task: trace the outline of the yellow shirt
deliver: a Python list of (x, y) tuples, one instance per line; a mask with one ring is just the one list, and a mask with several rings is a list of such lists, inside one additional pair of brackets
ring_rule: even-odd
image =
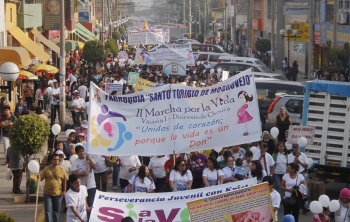
[(48, 166), (44, 168), (44, 170), (40, 173), (40, 177), (45, 180), (44, 190), (44, 194), (47, 194), (51, 196), (58, 196), (62, 194), (62, 181), (66, 182), (67, 179), (68, 181), (68, 177), (63, 167), (59, 166), (58, 167), (57, 171), (54, 174), (56, 175), (56, 179), (55, 177), (50, 169), (51, 166)]

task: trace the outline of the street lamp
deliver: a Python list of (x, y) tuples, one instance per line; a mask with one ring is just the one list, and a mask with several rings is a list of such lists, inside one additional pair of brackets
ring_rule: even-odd
[(9, 96), (9, 100), (11, 103), (11, 96), (12, 82), (17, 80), (17, 79), (19, 75), (19, 69), (17, 65), (11, 62), (7, 62), (3, 64), (2, 64), (0, 68), (0, 78), (5, 81), (7, 81), (7, 86), (0, 86), (0, 89), (8, 89)]
[[(296, 39), (298, 32), (298, 30), (294, 29), (292, 32), (293, 35), (285, 35), (286, 31), (283, 29), (282, 28), (279, 32), (282, 37), (282, 41), (285, 38), (287, 38), (288, 50), (287, 55), (288, 55), (287, 59), (288, 69), (288, 74), (289, 72), (289, 66), (290, 68), (289, 63), (289, 44), (290, 38), (294, 38)], [(292, 26), (291, 25), (287, 25), (286, 27), (287, 33), (292, 29)]]
[(94, 32), (97, 37), (97, 34), (100, 34), (100, 39), (103, 43), (104, 41), (103, 34), (107, 32), (108, 31), (108, 27), (104, 27), (102, 30), (102, 24), (97, 24), (95, 28), (94, 27)]

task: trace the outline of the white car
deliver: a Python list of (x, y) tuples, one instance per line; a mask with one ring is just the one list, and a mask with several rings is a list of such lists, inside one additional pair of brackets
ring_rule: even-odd
[(191, 43), (202, 44), (198, 41), (193, 39), (177, 39), (175, 42), (178, 44)]
[(288, 79), (282, 74), (272, 73), (268, 73), (254, 72), (254, 78), (260, 78), (270, 80), (270, 79), (273, 80), (281, 80), (288, 81)]

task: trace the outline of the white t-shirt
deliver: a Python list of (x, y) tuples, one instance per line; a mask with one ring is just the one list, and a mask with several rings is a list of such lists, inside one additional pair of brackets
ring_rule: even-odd
[[(262, 170), (262, 176), (260, 180), (257, 178), (257, 184), (261, 183), (264, 177), (267, 176), (266, 171), (264, 170)], [(251, 173), (250, 171), (247, 178), (248, 179), (254, 178), (253, 177)]]
[(212, 171), (208, 168), (206, 168), (203, 170), (202, 177), (206, 177), (208, 182), (209, 186), (217, 185), (219, 182), (219, 177), (224, 175), (221, 169), (219, 170), (215, 169)]
[[(335, 216), (335, 222), (350, 222), (350, 217), (347, 216), (350, 214), (350, 209), (349, 211), (348, 207), (344, 207), (341, 203), (340, 206), (340, 216), (336, 215)], [(346, 218), (348, 219), (344, 220), (346, 216)]]
[(287, 159), (285, 154), (278, 153), (276, 159), (275, 174), (285, 174), (287, 171)]
[(89, 102), (85, 102), (82, 106), (85, 110), (86, 108), (86, 113), (89, 114)]
[(273, 190), (270, 194), (273, 208), (277, 208), (276, 212), (275, 210), (275, 216), (277, 222), (278, 220), (278, 209), (280, 206), (281, 201), (281, 197), (279, 193), (275, 190)]
[(68, 76), (68, 79), (70, 82), (71, 85), (73, 82), (77, 82), (77, 78), (74, 73), (72, 73)]
[(87, 94), (87, 90), (88, 90), (86, 86), (84, 85), (80, 85), (82, 86), (79, 86), (78, 90), (80, 94), (80, 97), (84, 99), (86, 98)]
[[(296, 178), (292, 179), (289, 174), (290, 173), (286, 173), (282, 178), (284, 181), (285, 179), (285, 185), (287, 189), (291, 189), (295, 186), (299, 186), (304, 179), (303, 175), (299, 174), (297, 174)], [(291, 197), (292, 193), (288, 191), (285, 191), (285, 197)]]
[(120, 157), (121, 161), (121, 164), (119, 174), (119, 178), (123, 179), (128, 180), (134, 176), (138, 172), (137, 170), (133, 171), (130, 174), (129, 169), (135, 167), (140, 167), (141, 165), (140, 161), (137, 155), (133, 155), (131, 156), (122, 156)]
[(36, 96), (38, 99), (39, 100), (43, 100), (43, 96), (42, 91), (39, 87), (36, 91)]
[(153, 180), (151, 180), (147, 177), (145, 177), (143, 183), (142, 180), (136, 175), (134, 175), (130, 180), (129, 178), (129, 183), (132, 185), (134, 182), (135, 177), (136, 177), (135, 184), (133, 189), (136, 193), (139, 192), (145, 193), (149, 190), (153, 190), (155, 189), (155, 185)]
[(52, 89), (48, 92), (51, 94), (49, 94), (52, 106), (53, 105), (59, 105), (59, 99), (57, 99), (52, 95), (60, 95), (60, 89), (59, 87), (57, 88), (50, 88)]
[[(267, 173), (269, 175), (271, 174), (270, 169), (273, 165), (274, 167), (275, 162), (270, 154), (266, 152), (265, 154), (266, 164), (267, 169), (265, 169), (264, 157), (263, 159), (262, 157), (260, 161), (262, 166), (262, 167)], [(261, 153), (259, 153), (261, 152), (257, 153), (253, 156), (253, 160), (259, 160), (260, 156), (261, 158)]]
[(154, 174), (156, 178), (165, 178), (166, 176), (165, 170), (164, 167), (165, 162), (168, 160), (168, 157), (164, 156), (159, 158), (157, 156), (153, 156), (150, 160), (149, 164), (148, 165), (149, 169), (153, 171), (153, 175)]
[(67, 160), (64, 160), (58, 164), (62, 167), (63, 167), (66, 172), (67, 176), (69, 177), (70, 174), (71, 176), (71, 162)]
[(85, 102), (86, 101), (82, 98), (80, 98), (76, 99), (76, 98), (72, 101), (72, 105), (74, 108), (75, 113), (76, 112), (84, 112), (84, 111), (77, 109), (74, 107), (78, 107), (81, 108)]
[(231, 169), (231, 168), (227, 166), (222, 169), (222, 170), (224, 178), (224, 179), (229, 178), (233, 176), (233, 169)]
[(71, 209), (70, 206), (75, 206), (78, 213), (83, 220), (87, 220), (86, 203), (86, 198), (88, 195), (86, 186), (80, 185), (79, 192), (76, 192), (71, 189), (69, 189), (66, 193), (65, 197), (67, 209), (66, 217), (66, 221), (73, 222), (80, 222), (80, 221), (75, 215)]
[(101, 173), (106, 171), (110, 168), (106, 165), (105, 160), (105, 158), (101, 155), (90, 155), (96, 164), (96, 170), (95, 168), (94, 173)]
[[(302, 154), (298, 157), (299, 161), (300, 161), (305, 164), (309, 164), (308, 159), (305, 153), (300, 153)], [(294, 157), (293, 152), (289, 154), (288, 157), (288, 163), (293, 163), (295, 159), (295, 155)], [(299, 167), (299, 171), (297, 172), (302, 173), (305, 169), (305, 168), (299, 164), (298, 163)]]
[[(76, 158), (72, 163), (71, 171), (75, 171), (75, 170), (79, 173), (85, 172), (86, 170), (86, 158), (82, 159)], [(87, 189), (94, 188), (96, 188), (96, 185), (94, 176), (94, 172), (90, 164), (88, 167), (89, 174), (88, 175), (88, 180)], [(80, 177), (81, 180), (81, 184), (83, 185), (87, 184), (85, 182), (85, 177)]]
[(247, 175), (248, 175), (251, 170), (251, 162), (249, 163), (248, 164), (246, 160), (244, 160), (242, 166), (244, 169)]
[(182, 176), (178, 171), (172, 170), (169, 177), (169, 180), (173, 181), (174, 185), (174, 191), (180, 191), (187, 190), (188, 188), (188, 182), (193, 180), (192, 174), (190, 170), (186, 170), (188, 171)]

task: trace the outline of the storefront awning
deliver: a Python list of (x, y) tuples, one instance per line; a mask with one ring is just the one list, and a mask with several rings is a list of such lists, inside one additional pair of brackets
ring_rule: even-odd
[(79, 23), (80, 22), (76, 23), (76, 33), (77, 33), (82, 36), (86, 39), (88, 40), (92, 40), (96, 39), (96, 36), (90, 31), (81, 24)]
[(59, 54), (60, 52), (60, 50), (58, 46), (54, 44), (54, 43), (43, 36), (38, 30), (35, 29), (31, 30), (31, 31), (38, 40), (44, 44), (49, 48), (55, 52)]
[(6, 62), (12, 62), (16, 64), (19, 68), (22, 68), (31, 64), (33, 62), (32, 61), (27, 50), (22, 47), (0, 47), (0, 65), (1, 65)]
[(76, 32), (76, 36), (77, 34), (81, 40), (82, 39), (85, 43), (86, 42), (90, 39), (86, 39), (86, 37), (81, 35), (79, 32)]
[(21, 44), (21, 45), (43, 62), (45, 62), (49, 60), (50, 59), (50, 55), (48, 54), (42, 49), (34, 42), (18, 27), (14, 28), (9, 30), (9, 31), (13, 37), (15, 37)]

